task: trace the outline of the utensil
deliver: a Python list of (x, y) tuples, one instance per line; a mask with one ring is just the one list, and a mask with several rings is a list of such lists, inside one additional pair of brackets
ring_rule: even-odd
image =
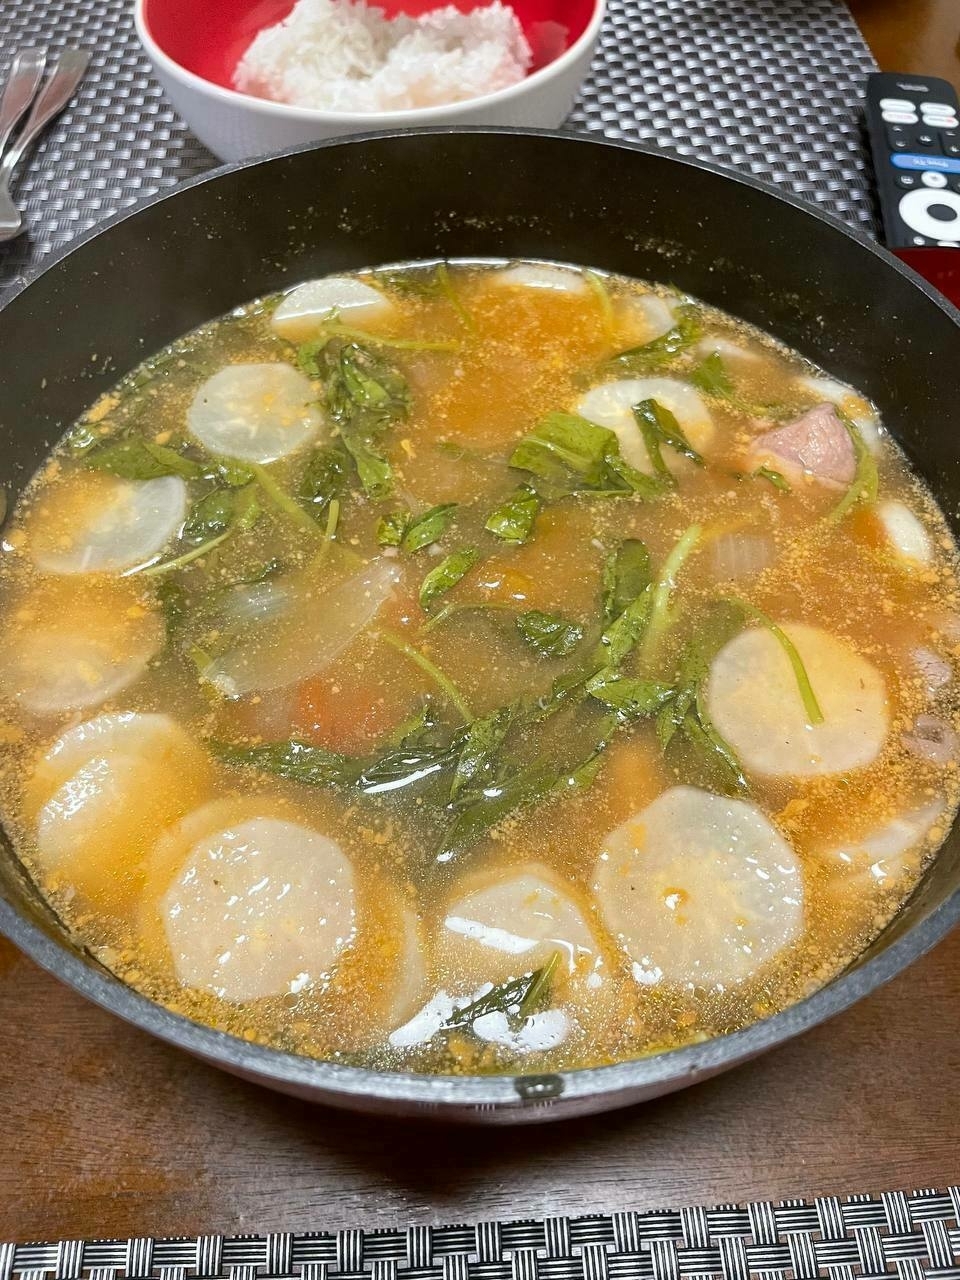
[(59, 58), (47, 83), (36, 97), (23, 128), (0, 159), (0, 242), (16, 238), (23, 229), (23, 218), (10, 193), (10, 182), (15, 169), (29, 147), (51, 120), (63, 110), (73, 95), (89, 64), (90, 55), (86, 51), (67, 49)]
[[(558, 127), (567, 116), (592, 60), (605, 12), (605, 0), (511, 0), (534, 55), (533, 70), (517, 85), (458, 103), (400, 111), (368, 113), (312, 110), (254, 97), (232, 89), (232, 77), (237, 63), (259, 31), (288, 16), (294, 0), (204, 0), (136, 0), (134, 11), (137, 34), (167, 96), (198, 138), (221, 159), (232, 161), (342, 135), (403, 127), (454, 125)], [(377, 0), (390, 17), (401, 11), (412, 15), (441, 6), (444, 0)], [(457, 7), (468, 11), (487, 0), (461, 0)]]
[(0, 103), (0, 154), (5, 148), (14, 129), (33, 100), (42, 79), (46, 61), (46, 50), (28, 49), (18, 53), (12, 63)]
[[(762, 328), (871, 397), (957, 529), (960, 509), (960, 442), (952, 425), (960, 312), (863, 234), (749, 177), (627, 145), (531, 131), (441, 130), (367, 136), (218, 171), (111, 223), (57, 261), (0, 312), (0, 480), (17, 492), (43, 459), (51, 441), (122, 374), (189, 329), (252, 298), (322, 274), (417, 259), (525, 256), (564, 260), (669, 283)], [(736, 1034), (637, 1061), (539, 1076), (426, 1077), (318, 1062), (251, 1044), (163, 1009), (118, 981), (70, 938), (7, 851), (0, 859), (0, 929), (30, 956), (93, 1001), (158, 1036), (234, 1073), (298, 1096), (358, 1110), (489, 1123), (533, 1122), (609, 1109), (687, 1086), (774, 1047), (843, 1010), (922, 955), (960, 920), (960, 828), (954, 828), (912, 899), (854, 966), (809, 998)]]

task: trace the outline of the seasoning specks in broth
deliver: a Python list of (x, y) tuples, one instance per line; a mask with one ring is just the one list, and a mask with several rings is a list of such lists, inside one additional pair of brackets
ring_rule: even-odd
[(801, 998), (853, 962), (910, 895), (957, 809), (958, 690), (954, 662), (960, 615), (955, 548), (943, 518), (862, 395), (755, 330), (676, 292), (562, 263), (423, 263), (309, 281), (204, 326), (132, 373), (66, 434), (11, 516), (2, 559), (2, 810), (26, 870), (78, 938), (138, 990), (209, 1025), (312, 1057), (429, 1073), (549, 1070), (619, 1061), (729, 1032)]

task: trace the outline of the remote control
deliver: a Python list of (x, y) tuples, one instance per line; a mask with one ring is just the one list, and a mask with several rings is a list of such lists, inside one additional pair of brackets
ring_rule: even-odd
[(960, 99), (946, 80), (895, 73), (876, 73), (868, 76), (866, 114), (878, 186), (886, 243), (892, 249), (934, 247), (960, 249)]

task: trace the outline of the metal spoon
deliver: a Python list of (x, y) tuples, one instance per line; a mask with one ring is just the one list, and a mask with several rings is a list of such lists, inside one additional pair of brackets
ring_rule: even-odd
[(46, 61), (46, 50), (29, 49), (19, 52), (13, 61), (0, 105), (0, 153), (6, 145), (14, 128), (32, 102), (40, 85)]
[(60, 56), (47, 83), (36, 98), (22, 130), (0, 161), (0, 242), (13, 239), (20, 234), (24, 226), (22, 215), (12, 199), (10, 192), (10, 180), (14, 170), (28, 148), (51, 120), (67, 105), (88, 66), (90, 55), (84, 51), (68, 49)]

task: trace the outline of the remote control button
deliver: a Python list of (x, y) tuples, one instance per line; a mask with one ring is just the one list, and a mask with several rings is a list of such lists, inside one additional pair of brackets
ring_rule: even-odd
[(886, 98), (882, 98), (879, 103), (881, 110), (910, 111), (914, 111), (914, 104), (910, 101), (904, 99)]
[(891, 123), (914, 124), (918, 123), (918, 118), (916, 114), (912, 112), (908, 113), (899, 111), (882, 111), (882, 117), (885, 122)]
[(948, 191), (934, 191), (918, 189), (904, 195), (899, 202), (899, 213), (904, 222), (912, 231), (935, 240), (945, 239), (954, 242), (960, 242), (960, 196)]
[(945, 175), (936, 170), (922, 173), (921, 181), (923, 185), (929, 188), (941, 189), (948, 187), (948, 181)]
[(924, 102), (920, 104), (920, 109), (922, 113), (933, 116), (948, 116), (956, 114), (956, 109), (948, 103), (930, 102)]
[(960, 141), (952, 141), (943, 143), (943, 151), (950, 156), (960, 156)]
[(937, 170), (950, 174), (960, 174), (960, 159), (939, 155), (910, 153), (890, 155), (891, 163), (897, 168), (903, 170)]
[(932, 150), (939, 150), (937, 136), (933, 131), (921, 130), (915, 134), (915, 142), (917, 146)]
[(960, 245), (957, 241), (938, 241), (937, 244), (940, 247), (958, 248)]
[[(897, 177), (897, 183), (901, 188), (910, 189), (916, 187), (918, 183), (917, 177), (912, 174), (902, 174)], [(930, 175), (923, 174), (924, 178)]]
[(960, 123), (956, 115), (948, 117), (924, 118), (924, 125), (933, 128), (939, 128), (952, 130), (957, 128)]
[(911, 244), (918, 246), (923, 246), (927, 244), (927, 242), (924, 237), (920, 236), (915, 236), (911, 237)]

